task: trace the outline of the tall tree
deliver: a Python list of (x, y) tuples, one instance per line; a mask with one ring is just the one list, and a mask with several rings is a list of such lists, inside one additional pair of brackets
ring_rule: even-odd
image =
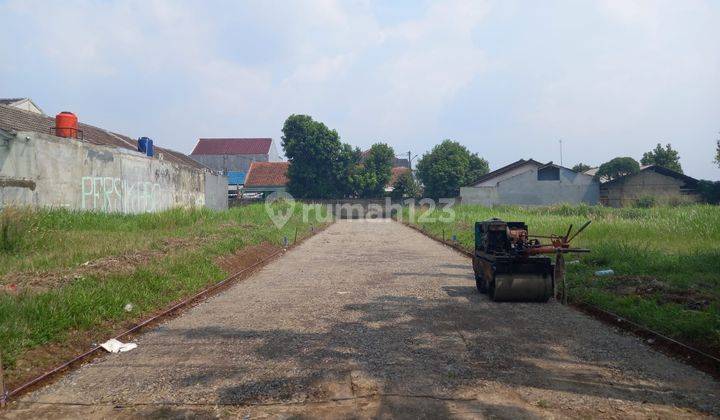
[(393, 198), (417, 198), (420, 194), (420, 188), (416, 181), (413, 177), (411, 172), (409, 169), (401, 174), (400, 174), (398, 178), (393, 185), (393, 190), (391, 194)]
[(468, 172), (462, 186), (466, 184), (470, 183), (484, 175), (489, 173), (489, 162), (475, 153), (470, 155), (469, 167)]
[(486, 174), (489, 170), (487, 161), (476, 154), (472, 154), (463, 146), (457, 142), (447, 139), (422, 156), (417, 165), (417, 174), (425, 189), (425, 195), (432, 198), (455, 197), (459, 194), (460, 187), (470, 183), (482, 175)]
[(716, 142), (716, 147), (715, 162), (720, 168), (720, 140), (719, 138)]
[(364, 159), (362, 171), (363, 175), (363, 185), (359, 192), (362, 197), (383, 197), (386, 185), (391, 181), (393, 164), (395, 157), (395, 152), (389, 145), (382, 143), (377, 143), (372, 145)]
[(581, 173), (586, 171), (590, 169), (592, 169), (592, 167), (586, 164), (582, 163), (575, 164), (572, 168), (573, 171)]
[(630, 157), (617, 157), (605, 163), (604, 163), (599, 167), (595, 177), (600, 180), (610, 181), (624, 176), (636, 173), (640, 171), (640, 166), (637, 161)]
[(334, 161), (334, 177), (336, 181), (337, 197), (355, 197), (364, 184), (362, 171), (361, 158), (361, 152), (359, 148), (354, 148), (348, 144), (342, 144)]
[(341, 194), (337, 174), (338, 170), (337, 166), (338, 160), (346, 150), (341, 144), (338, 133), (334, 130), (330, 130), (325, 124), (314, 120), (308, 115), (291, 115), (285, 122), (283, 127), (282, 146), (290, 164), (288, 171), (288, 189), (291, 194), (300, 198), (332, 198)]
[(680, 173), (683, 173), (679, 160), (679, 152), (671, 148), (671, 144), (668, 143), (664, 149), (660, 143), (658, 143), (655, 149), (644, 153), (640, 163), (643, 165), (655, 165), (664, 167)]

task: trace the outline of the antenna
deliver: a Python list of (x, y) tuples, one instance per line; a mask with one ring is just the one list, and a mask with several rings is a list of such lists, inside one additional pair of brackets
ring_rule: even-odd
[(562, 139), (559, 139), (560, 153), (560, 166), (563, 166), (563, 154)]

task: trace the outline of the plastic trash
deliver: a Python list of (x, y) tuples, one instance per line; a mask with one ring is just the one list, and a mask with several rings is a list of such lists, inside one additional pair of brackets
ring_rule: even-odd
[(606, 269), (604, 270), (599, 270), (595, 272), (595, 275), (598, 276), (609, 276), (614, 275), (614, 270), (610, 269)]
[(129, 303), (128, 303), (124, 306), (124, 310), (127, 312), (132, 312), (132, 311), (134, 308), (133, 304)]
[(100, 345), (102, 348), (111, 353), (116, 353), (129, 351), (137, 348), (137, 343), (123, 343), (115, 339), (111, 339)]
[(567, 263), (567, 264), (572, 265), (579, 264), (580, 262), (580, 260), (575, 259), (577, 260), (572, 260)]

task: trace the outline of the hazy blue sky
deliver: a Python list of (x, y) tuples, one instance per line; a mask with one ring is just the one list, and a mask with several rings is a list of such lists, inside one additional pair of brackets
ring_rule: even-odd
[(686, 174), (718, 180), (720, 171), (711, 161), (720, 125), (720, 1), (671, 0), (667, 1), (456, 1), (442, 2), (398, 1), (164, 1), (0, 1), (0, 97), (30, 97), (49, 114), (72, 109), (83, 121), (132, 136), (149, 135), (160, 145), (189, 153), (198, 137), (279, 137), (283, 122), (290, 113), (306, 113), (338, 130), (343, 140), (363, 148), (379, 140), (391, 144), (397, 152), (423, 153), (446, 137), (456, 140), (488, 159), (493, 169), (523, 157), (559, 161), (558, 139), (564, 139), (564, 162), (568, 167), (580, 161), (596, 165), (618, 155), (638, 158), (658, 142), (670, 143), (680, 151)]

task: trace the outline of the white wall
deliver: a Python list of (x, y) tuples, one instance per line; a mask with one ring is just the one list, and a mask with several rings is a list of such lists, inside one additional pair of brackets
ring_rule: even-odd
[(560, 168), (560, 181), (537, 181), (537, 167), (526, 167), (524, 172), (503, 180), (494, 187), (465, 187), (460, 190), (462, 203), (469, 204), (478, 204), (486, 206), (501, 205), (548, 205), (564, 203), (575, 204), (581, 203), (592, 204), (599, 204), (599, 184), (592, 177), (574, 172), (565, 168)]
[[(148, 157), (132, 150), (96, 145), (77, 140), (30, 132), (20, 132), (15, 136), (0, 141), (0, 206), (14, 205), (21, 206), (48, 207), (130, 213), (152, 212), (177, 207), (194, 207), (207, 206), (218, 209), (227, 208), (227, 201), (222, 202), (216, 198), (220, 192), (226, 197), (228, 179), (190, 167)], [(206, 202), (207, 195), (212, 195), (212, 202)]]

